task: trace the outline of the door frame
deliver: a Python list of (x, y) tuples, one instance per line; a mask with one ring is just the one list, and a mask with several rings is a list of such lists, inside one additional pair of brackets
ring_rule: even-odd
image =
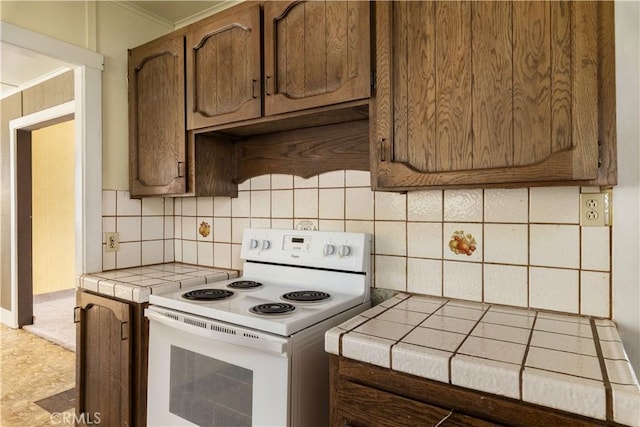
[(11, 310), (1, 309), (1, 322), (13, 328), (19, 327), (18, 314), (18, 291), (17, 270), (18, 260), (16, 228), (17, 201), (16, 186), (16, 147), (18, 130), (32, 130), (62, 121), (67, 117), (75, 116), (75, 196), (75, 267), (76, 275), (100, 271), (102, 267), (102, 84), (103, 56), (94, 52), (0, 21), (0, 35), (3, 42), (34, 51), (70, 63), (74, 70), (74, 100), (57, 106), (10, 121), (10, 207), (11, 229), (10, 255), (11, 277)]

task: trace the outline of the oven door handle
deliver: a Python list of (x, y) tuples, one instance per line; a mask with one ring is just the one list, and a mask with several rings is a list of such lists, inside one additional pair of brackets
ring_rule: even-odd
[[(287, 350), (287, 344), (285, 339), (281, 340), (275, 337), (272, 339), (261, 336), (258, 338), (251, 338), (240, 335), (244, 332), (233, 327), (225, 325), (219, 329), (232, 330), (236, 333), (230, 333), (188, 324), (168, 317), (147, 309), (144, 315), (151, 320), (156, 321), (172, 328), (185, 332), (201, 336), (205, 338), (212, 339), (239, 346), (254, 348), (263, 351), (278, 354), (286, 354)], [(256, 334), (246, 333), (250, 335), (257, 336)]]

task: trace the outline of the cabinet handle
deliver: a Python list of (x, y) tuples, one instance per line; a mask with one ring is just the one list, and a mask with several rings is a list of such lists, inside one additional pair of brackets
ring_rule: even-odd
[(128, 327), (128, 322), (121, 322), (121, 340), (126, 340), (129, 338)]
[(380, 138), (380, 161), (382, 162), (386, 161), (385, 156), (385, 146), (384, 146), (386, 139), (384, 138)]
[(80, 307), (75, 307), (74, 310), (74, 323), (79, 323), (81, 320), (81, 316), (82, 308)]
[(252, 82), (252, 98), (255, 99), (257, 98), (257, 84), (258, 80), (257, 79), (253, 79)]
[(453, 408), (449, 413), (438, 422), (434, 427), (440, 427), (446, 420), (452, 416), (454, 411), (453, 412)]
[(178, 177), (183, 177), (184, 175), (184, 162), (178, 161), (177, 165), (178, 167)]
[(267, 96), (271, 96), (270, 88), (270, 84), (271, 76), (268, 76), (268, 74), (265, 78), (265, 93)]

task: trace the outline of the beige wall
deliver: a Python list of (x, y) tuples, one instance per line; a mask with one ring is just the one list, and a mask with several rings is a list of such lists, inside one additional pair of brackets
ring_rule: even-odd
[[(0, 2), (0, 20), (90, 50), (99, 52), (106, 58), (102, 81), (103, 105), (103, 184), (104, 188), (128, 189), (127, 78), (126, 73), (127, 49), (158, 37), (170, 31), (169, 27), (113, 2), (99, 1), (4, 1)], [(2, 132), (0, 143), (0, 161), (2, 165), (0, 179), (1, 196), (0, 201), (0, 307), (11, 310), (10, 275), (10, 261), (9, 148), (9, 121), (27, 114), (56, 104), (39, 104), (35, 111), (23, 112), (22, 104), (23, 93), (18, 93), (2, 100), (1, 114)], [(73, 99), (73, 87), (65, 87), (52, 90), (64, 90), (66, 100)], [(58, 96), (47, 88), (44, 95), (48, 99)], [(38, 88), (32, 88), (25, 92), (38, 92)], [(65, 102), (56, 99), (57, 103)]]
[(21, 117), (22, 113), (22, 94), (18, 93), (9, 97), (2, 99), (0, 107), (1, 126), (0, 143), (0, 257), (0, 307), (4, 309), (11, 309), (10, 262), (10, 217), (9, 213), (10, 205), (10, 164), (9, 157), (10, 153), (9, 136), (10, 129), (9, 124), (10, 120)]
[(89, 22), (94, 20), (88, 19), (88, 15), (95, 9), (95, 2), (79, 1), (4, 1), (0, 2), (0, 19), (4, 21), (38, 33), (44, 34), (61, 41), (92, 50), (90, 42), (93, 38), (94, 28), (90, 28)]
[(0, 20), (103, 54), (105, 62), (102, 80), (103, 108), (103, 182), (104, 188), (127, 190), (128, 186), (128, 119), (127, 80), (127, 49), (137, 46), (169, 32), (173, 29), (171, 25), (160, 23), (118, 3), (109, 1), (4, 1), (0, 2)]
[(105, 68), (103, 75), (103, 188), (127, 190), (129, 186), (128, 179), (128, 120), (127, 77), (127, 49), (137, 46), (167, 33), (171, 30), (159, 24), (148, 20), (112, 2), (98, 2), (97, 11), (98, 18), (97, 37), (98, 52), (105, 57)]
[(74, 170), (74, 120), (40, 129), (32, 132), (32, 207), (33, 247), (32, 251), (33, 261), (33, 294), (39, 294), (73, 288), (75, 283), (75, 271)]

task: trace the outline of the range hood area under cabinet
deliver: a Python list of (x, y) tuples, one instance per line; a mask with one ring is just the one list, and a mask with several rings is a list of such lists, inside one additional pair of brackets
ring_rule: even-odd
[(372, 2), (296, 1), (292, 2), (246, 2), (129, 51), (130, 187), (132, 196), (236, 196), (238, 182), (266, 173), (291, 173), (305, 177), (337, 169), (371, 170), (373, 190), (402, 191), (431, 188), (572, 185), (612, 186), (616, 184), (614, 35), (612, 2)]

